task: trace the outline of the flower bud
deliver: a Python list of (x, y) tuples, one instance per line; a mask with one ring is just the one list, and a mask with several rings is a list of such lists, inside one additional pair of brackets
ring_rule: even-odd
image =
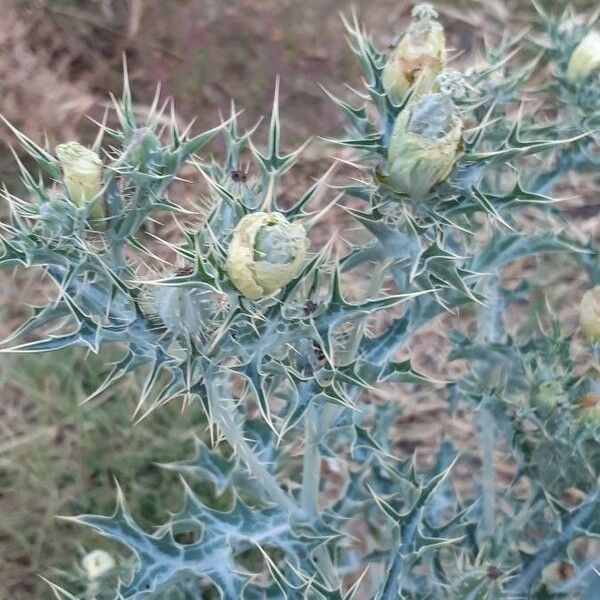
[(560, 382), (553, 380), (547, 380), (540, 383), (534, 396), (534, 404), (544, 411), (552, 411), (560, 404), (564, 395), (563, 387)]
[(388, 152), (389, 181), (396, 191), (410, 196), (416, 200), (422, 199), (434, 186), (445, 179), (451, 172), (458, 155), (461, 143), (462, 121), (457, 115), (455, 106), (450, 96), (444, 93), (428, 93), (417, 100), (415, 104), (402, 111), (398, 116), (392, 132)]
[(86, 573), (89, 580), (92, 581), (102, 577), (114, 569), (116, 565), (114, 558), (106, 551), (97, 549), (85, 555), (82, 561), (82, 566)]
[(428, 4), (421, 4), (414, 8), (412, 14), (414, 18), (406, 33), (392, 50), (383, 71), (382, 80), (385, 89), (388, 93), (393, 92), (398, 99), (402, 98), (412, 86), (417, 95), (437, 90), (436, 76), (442, 71), (445, 61), (445, 41), (443, 28), (435, 19), (438, 13)]
[(591, 31), (582, 39), (573, 52), (568, 63), (567, 74), (570, 79), (574, 81), (585, 79), (595, 71), (600, 70), (600, 33), (595, 31)]
[[(97, 198), (101, 191), (102, 187), (101, 177), (102, 173), (102, 162), (97, 154), (76, 142), (69, 142), (56, 146), (56, 153), (62, 169), (64, 182), (70, 199), (74, 204), (80, 207), (91, 202)], [(94, 208), (92, 214), (93, 218), (103, 218), (102, 206), (99, 202)]]
[(273, 293), (287, 284), (298, 274), (304, 263), (309, 243), (304, 227), (298, 223), (289, 223), (281, 213), (257, 212), (244, 216), (234, 229), (226, 264), (226, 270), (235, 287), (246, 297), (255, 300)]
[(592, 393), (586, 393), (580, 400), (578, 404), (579, 412), (579, 420), (581, 424), (590, 423), (596, 423), (600, 424), (600, 395)]
[(181, 286), (168, 286), (162, 285), (154, 286), (150, 295), (151, 302), (147, 303), (152, 315), (156, 315), (169, 331), (176, 334), (189, 336), (198, 335), (210, 330), (222, 320), (229, 308), (229, 301), (228, 296), (207, 283), (199, 283), (193, 287)]
[(584, 294), (580, 306), (580, 324), (581, 330), (585, 338), (590, 342), (600, 341), (600, 284)]
[(135, 130), (133, 134), (129, 153), (131, 165), (143, 173), (151, 173), (159, 167), (162, 161), (162, 148), (160, 140), (150, 128), (144, 127)]

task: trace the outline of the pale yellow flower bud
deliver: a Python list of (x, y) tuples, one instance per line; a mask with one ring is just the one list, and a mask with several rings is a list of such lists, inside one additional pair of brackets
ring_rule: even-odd
[(600, 341), (600, 285), (588, 290), (583, 297), (580, 306), (580, 324), (581, 330), (584, 336), (588, 341), (593, 342)]
[(392, 187), (397, 191), (407, 195), (416, 200), (423, 198), (434, 186), (448, 177), (458, 156), (462, 139), (462, 120), (457, 116), (454, 104), (449, 95), (440, 93), (428, 93), (420, 98), (415, 104), (402, 111), (398, 116), (392, 132), (388, 152), (389, 181)]
[(413, 10), (413, 15), (415, 19), (397, 45), (390, 53), (382, 75), (382, 82), (386, 91), (391, 92), (400, 100), (413, 85), (415, 94), (421, 94), (437, 90), (438, 86), (436, 79), (443, 68), (445, 63), (445, 40), (443, 27), (435, 19), (438, 15), (429, 4), (417, 5)]
[[(102, 162), (97, 154), (77, 142), (69, 142), (56, 146), (56, 154), (63, 172), (63, 180), (70, 199), (74, 204), (81, 207), (97, 198), (102, 188)], [(102, 218), (103, 212), (101, 204), (97, 203), (92, 214), (93, 218)]]
[(116, 565), (114, 558), (106, 551), (97, 549), (85, 555), (82, 561), (82, 566), (85, 571), (88, 578), (91, 581), (98, 579), (102, 577), (114, 569)]
[(234, 230), (229, 247), (226, 269), (231, 280), (238, 290), (246, 297), (254, 300), (272, 294), (284, 286), (297, 276), (304, 263), (309, 243), (304, 227), (298, 223), (289, 223), (281, 213), (256, 212), (243, 217)]
[(568, 77), (572, 80), (581, 80), (586, 78), (595, 71), (600, 70), (600, 33), (591, 30), (580, 42), (573, 52), (570, 58), (567, 70)]

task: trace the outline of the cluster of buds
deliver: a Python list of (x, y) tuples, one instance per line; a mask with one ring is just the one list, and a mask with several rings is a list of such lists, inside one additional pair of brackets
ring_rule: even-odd
[(595, 72), (600, 70), (600, 33), (595, 31), (591, 31), (582, 39), (573, 52), (568, 63), (567, 72), (568, 77), (573, 81), (581, 81), (587, 78)]
[(397, 98), (401, 99), (409, 89), (413, 88), (415, 95), (437, 90), (437, 83), (436, 78), (443, 68), (445, 63), (445, 40), (443, 27), (435, 19), (439, 16), (430, 4), (420, 4), (415, 7), (412, 12), (414, 19), (407, 31), (390, 53), (382, 75), (382, 81), (386, 92), (394, 94)]
[(78, 207), (83, 207), (95, 201), (91, 214), (93, 218), (99, 219), (104, 216), (102, 204), (98, 201), (102, 188), (102, 161), (96, 153), (77, 142), (72, 141), (57, 146), (55, 151), (62, 170), (64, 183), (70, 200)]
[(586, 340), (592, 343), (600, 341), (600, 284), (585, 293), (580, 304), (580, 324), (581, 330)]
[(289, 223), (281, 213), (256, 212), (243, 217), (234, 229), (228, 252), (226, 267), (229, 277), (237, 289), (247, 298), (255, 300), (276, 292), (297, 276), (304, 263), (309, 243), (304, 227), (298, 223)]
[(459, 73), (446, 69), (438, 78), (441, 91), (427, 93), (399, 114), (394, 125), (388, 150), (389, 181), (395, 190), (416, 200), (420, 200), (436, 185), (448, 177), (458, 157), (462, 140), (463, 123), (458, 115), (452, 96), (464, 93), (464, 83)]
[[(298, 274), (304, 263), (309, 243), (304, 227), (300, 224), (288, 222), (282, 214), (259, 212), (245, 216), (238, 224), (233, 232), (225, 268), (235, 287), (246, 297), (255, 300), (276, 292), (288, 283)], [(174, 286), (157, 286), (148, 299), (147, 305), (150, 311), (162, 321), (169, 330), (177, 334), (193, 335), (199, 331), (228, 305), (227, 296), (209, 286), (189, 288)], [(102, 205), (99, 201), (102, 189), (102, 161), (95, 152), (76, 142), (69, 142), (56, 146), (56, 153), (63, 175), (63, 180), (69, 200), (77, 207), (82, 208), (91, 205), (90, 217), (100, 220), (104, 215)], [(137, 167), (160, 151), (160, 145), (156, 137), (150, 130), (140, 129), (133, 141), (130, 162)]]

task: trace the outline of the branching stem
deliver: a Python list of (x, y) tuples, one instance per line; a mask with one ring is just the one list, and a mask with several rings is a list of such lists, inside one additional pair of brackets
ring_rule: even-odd
[[(331, 405), (320, 407), (311, 402), (305, 415), (305, 431), (302, 485), (300, 495), (301, 506), (311, 520), (318, 518), (319, 510), (319, 488), (321, 472), (321, 457), (319, 449), (319, 442), (326, 429), (322, 427), (331, 420)], [(326, 546), (322, 545), (314, 551), (314, 558), (319, 572), (331, 586), (338, 587), (335, 567)]]
[(304, 516), (287, 493), (283, 491), (273, 475), (268, 470), (244, 437), (241, 429), (233, 417), (237, 414), (237, 407), (233, 399), (222, 396), (215, 402), (211, 402), (211, 416), (228, 442), (237, 453), (243, 463), (253, 476), (260, 484), (269, 498), (287, 511), (293, 516), (297, 517)]

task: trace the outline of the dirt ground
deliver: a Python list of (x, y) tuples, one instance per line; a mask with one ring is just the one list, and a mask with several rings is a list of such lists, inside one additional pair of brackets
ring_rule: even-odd
[[(413, 3), (401, 0), (361, 0), (351, 3), (341, 0), (83, 0), (0, 0), (3, 18), (0, 27), (0, 109), (5, 116), (37, 140), (46, 134), (51, 145), (74, 135), (90, 136), (93, 126), (84, 116), (100, 117), (108, 102), (108, 93), (120, 93), (123, 55), (127, 57), (131, 79), (140, 113), (151, 100), (155, 86), (160, 83), (164, 95), (175, 98), (179, 116), (185, 120), (196, 118), (199, 128), (214, 124), (221, 110), (227, 112), (232, 98), (244, 111), (249, 124), (267, 112), (277, 74), (281, 77), (284, 124), (290, 145), (310, 135), (328, 135), (338, 130), (340, 123), (337, 111), (319, 88), (319, 83), (339, 92), (347, 83), (358, 82), (359, 72), (345, 42), (339, 12), (349, 14), (353, 5), (381, 48), (394, 39), (407, 20)], [(437, 7), (449, 27), (449, 46), (458, 61), (479, 48), (484, 26), (494, 32), (531, 12), (525, 0), (498, 2), (460, 0)], [(2, 172), (11, 172), (11, 160), (1, 162)], [(547, 4), (561, 5), (555, 0)]]
[[(50, 146), (69, 139), (92, 140), (96, 121), (110, 105), (109, 93), (121, 94), (123, 56), (127, 62), (137, 110), (143, 115), (159, 83), (164, 97), (173, 97), (182, 123), (196, 118), (196, 129), (212, 127), (233, 101), (243, 111), (242, 122), (248, 127), (269, 111), (276, 77), (281, 77), (281, 106), (284, 142), (291, 148), (309, 136), (332, 136), (341, 129), (339, 113), (319, 87), (320, 83), (342, 96), (346, 85), (358, 85), (360, 74), (345, 40), (339, 13), (349, 14), (353, 5), (381, 48), (390, 43), (407, 22), (413, 2), (399, 0), (93, 0), (0, 0), (0, 113), (35, 140), (47, 139)], [(79, 353), (64, 353), (58, 357), (0, 358), (0, 597), (13, 600), (50, 597), (36, 574), (64, 580), (80, 549), (69, 527), (55, 523), (54, 515), (90, 511), (107, 512), (114, 496), (113, 475), (130, 482), (126, 489), (141, 519), (149, 525), (159, 522), (163, 510), (177, 508), (172, 479), (153, 470), (152, 461), (182, 458), (189, 449), (197, 414), (181, 417), (175, 409), (151, 420), (144, 431), (130, 429), (128, 422), (135, 384), (119, 389), (121, 403), (80, 408), (78, 401), (94, 383), (101, 360), (86, 361)], [(533, 24), (531, 5), (524, 0), (460, 0), (437, 3), (455, 62), (478, 60), (484, 30), (498, 34), (506, 28), (518, 31)], [(18, 307), (31, 300), (31, 289), (43, 289), (35, 276), (19, 274), (16, 281), (0, 272), (0, 339), (24, 314)], [(426, 399), (406, 411), (406, 450), (434, 445), (442, 432), (435, 413), (441, 408), (438, 399)], [(306, 153), (307, 166), (300, 168), (290, 186), (304, 186), (312, 175), (326, 170), (332, 150), (317, 141)], [(8, 131), (4, 127), (0, 152), (0, 176), (9, 186), (17, 184)], [(425, 333), (413, 350), (426, 362), (443, 351), (444, 340), (434, 331)], [(585, 211), (575, 202), (572, 209), (583, 236), (597, 221), (598, 201)], [(458, 429), (455, 436), (468, 446), (471, 431)], [(584, 12), (596, 3), (580, 0), (573, 3), (576, 9)], [(547, 263), (542, 273), (552, 285), (553, 267)], [(563, 2), (548, 0), (542, 4), (560, 11)], [(130, 457), (115, 472), (114, 464), (123, 455)], [(150, 487), (157, 489), (153, 496), (144, 491)]]

